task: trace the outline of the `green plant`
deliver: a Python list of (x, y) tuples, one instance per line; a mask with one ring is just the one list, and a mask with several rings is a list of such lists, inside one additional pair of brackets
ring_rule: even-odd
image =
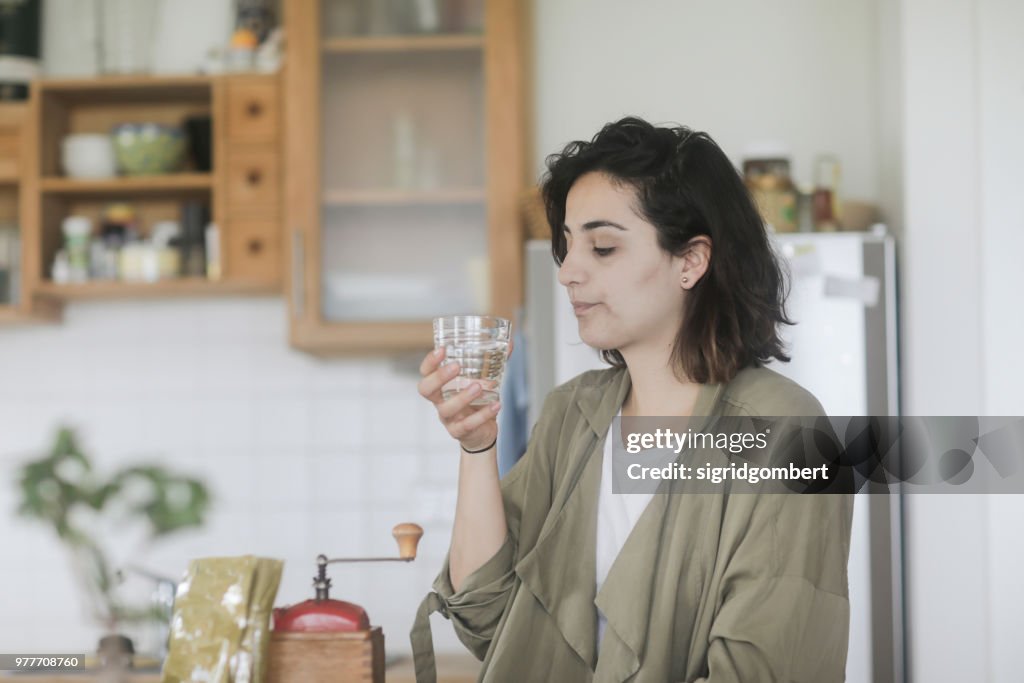
[(117, 597), (118, 572), (112, 568), (103, 545), (82, 523), (83, 512), (101, 516), (120, 513), (146, 522), (149, 540), (153, 540), (182, 529), (202, 526), (210, 501), (209, 491), (199, 480), (172, 473), (159, 466), (139, 465), (123, 468), (105, 480), (96, 475), (89, 460), (79, 448), (73, 430), (61, 426), (50, 454), (42, 459), (26, 463), (20, 470), (19, 479), (22, 498), (18, 511), (21, 515), (50, 523), (60, 539), (70, 550), (76, 574), (89, 590), (94, 614), (112, 633), (120, 622), (142, 621), (157, 618), (153, 608), (130, 606)]

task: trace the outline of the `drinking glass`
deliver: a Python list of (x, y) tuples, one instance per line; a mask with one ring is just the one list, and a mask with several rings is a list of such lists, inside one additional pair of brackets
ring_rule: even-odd
[(95, 5), (98, 16), (99, 31), (101, 38), (98, 42), (99, 53), (98, 66), (103, 74), (128, 74), (149, 72), (152, 66), (153, 52), (162, 0), (101, 0)]
[(452, 362), (459, 362), (460, 373), (442, 387), (442, 396), (446, 400), (474, 383), (479, 383), (483, 392), (469, 405), (480, 406), (497, 401), (504, 369), (507, 360), (511, 326), (509, 320), (490, 316), (459, 315), (434, 318), (433, 325), (435, 348), (445, 348), (446, 352), (442, 367)]

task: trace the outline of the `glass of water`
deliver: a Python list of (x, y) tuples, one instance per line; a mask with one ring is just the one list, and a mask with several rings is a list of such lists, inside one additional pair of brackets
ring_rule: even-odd
[(485, 316), (464, 315), (435, 318), (433, 322), (434, 347), (447, 350), (441, 367), (456, 361), (460, 366), (460, 373), (442, 387), (442, 396), (446, 400), (474, 383), (480, 384), (482, 392), (470, 405), (481, 406), (497, 401), (508, 352), (511, 325), (508, 319)]

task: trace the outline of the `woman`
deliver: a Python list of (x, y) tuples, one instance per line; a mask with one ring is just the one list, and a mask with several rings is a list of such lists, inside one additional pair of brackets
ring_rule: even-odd
[(819, 402), (803, 388), (762, 365), (773, 358), (788, 362), (776, 328), (786, 322), (784, 281), (761, 220), (736, 170), (709, 136), (683, 128), (661, 128), (632, 117), (605, 126), (591, 141), (575, 141), (550, 159), (542, 188), (560, 280), (573, 304), (582, 341), (599, 350), (612, 368), (585, 373), (549, 393), (523, 459), (499, 482), (495, 453), (497, 405), (470, 409), (475, 390), (442, 401), (439, 388), (458, 371), (435, 352), (422, 361), (419, 392), (436, 405), (440, 419), (462, 448), (455, 522), (450, 551), (433, 590), (422, 603), (412, 634), (418, 680), (435, 680), (428, 614), (437, 610), (452, 621), (460, 640), (483, 662), (482, 681), (549, 681), (824, 682), (844, 680), (849, 622), (847, 571), (853, 501), (850, 495), (612, 495), (609, 478), (610, 428), (614, 416), (823, 416)]

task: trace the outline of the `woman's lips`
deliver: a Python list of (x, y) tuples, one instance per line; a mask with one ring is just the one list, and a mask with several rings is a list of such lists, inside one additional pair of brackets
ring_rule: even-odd
[(599, 304), (593, 303), (574, 302), (573, 305), (574, 312), (577, 316), (582, 314)]

